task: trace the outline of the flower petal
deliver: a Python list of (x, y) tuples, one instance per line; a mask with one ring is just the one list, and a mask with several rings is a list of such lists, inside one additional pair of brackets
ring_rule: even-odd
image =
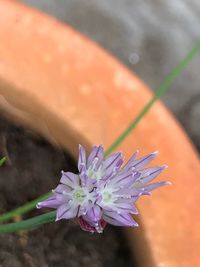
[(135, 179), (135, 177), (133, 171), (128, 171), (130, 172), (123, 172), (122, 174), (116, 175), (109, 180), (107, 184), (109, 188), (110, 187), (115, 187), (117, 188), (128, 187), (132, 184), (134, 183)]
[(101, 209), (98, 205), (94, 205), (90, 210), (88, 210), (87, 214), (83, 217), (89, 222), (94, 223), (98, 222), (101, 218), (102, 217), (102, 213)]
[(79, 153), (78, 164), (78, 168), (79, 172), (82, 172), (84, 168), (85, 171), (86, 169), (86, 152), (84, 148), (82, 147), (84, 146), (79, 145)]
[(96, 146), (97, 145), (93, 146), (92, 152), (90, 154), (88, 158), (87, 165), (87, 169), (88, 169), (97, 157), (98, 161), (96, 164), (97, 168), (102, 161), (104, 156), (104, 150), (102, 145)]
[(75, 205), (70, 205), (69, 203), (66, 203), (62, 204), (62, 205), (58, 207), (56, 217), (56, 221), (60, 220), (61, 219), (70, 219), (76, 217), (77, 213), (78, 213), (78, 209), (79, 207)]
[(156, 152), (151, 153), (146, 156), (143, 157), (139, 159), (134, 161), (133, 165), (131, 165), (131, 169), (133, 167), (137, 169), (137, 170), (141, 170), (142, 168), (148, 164), (155, 158), (158, 153), (158, 151), (154, 151)]
[(135, 162), (135, 160), (139, 153), (138, 149), (132, 156), (123, 168), (123, 170), (127, 170), (132, 167)]
[(116, 152), (118, 153), (115, 153), (105, 159), (103, 163), (103, 168), (105, 172), (109, 173), (114, 170), (118, 170), (121, 166), (123, 162), (123, 160), (122, 153), (120, 152)]
[(62, 175), (60, 182), (61, 183), (68, 186), (69, 187), (73, 189), (75, 187), (80, 184), (80, 180), (79, 176), (71, 172), (64, 172), (63, 170)]
[(138, 210), (137, 209), (134, 205), (134, 204), (129, 201), (130, 200), (126, 201), (126, 199), (120, 199), (114, 202), (115, 208), (114, 206), (115, 211), (122, 213), (126, 213), (124, 212), (128, 213), (133, 214), (138, 214)]
[(53, 191), (52, 189), (53, 193), (60, 194), (64, 194), (71, 191), (71, 187), (67, 187), (69, 186), (63, 184), (59, 184)]
[(139, 181), (143, 183), (143, 184), (147, 183), (151, 181), (157, 176), (165, 169), (166, 169), (167, 166), (165, 165), (163, 166), (155, 166), (147, 169), (141, 172), (141, 178), (139, 178)]
[(58, 208), (58, 206), (62, 203), (56, 199), (56, 196), (52, 196), (43, 201), (38, 203), (37, 206), (37, 208), (47, 208), (45, 207), (50, 208)]
[(131, 201), (133, 203), (140, 197), (142, 193), (140, 192), (141, 190), (140, 188), (139, 190), (135, 188), (123, 188), (116, 191), (112, 193), (118, 197), (118, 198), (122, 198), (127, 200), (125, 201)]
[(147, 194), (153, 190), (157, 189), (158, 188), (166, 185), (170, 185), (172, 183), (168, 182), (165, 182), (166, 181), (162, 182), (159, 182), (150, 184), (143, 187), (143, 191), (144, 193), (142, 194), (146, 194), (147, 192)]
[(116, 212), (109, 212), (105, 211), (103, 214), (103, 219), (108, 223), (117, 226), (138, 226), (138, 225), (128, 213), (123, 213), (119, 214)]

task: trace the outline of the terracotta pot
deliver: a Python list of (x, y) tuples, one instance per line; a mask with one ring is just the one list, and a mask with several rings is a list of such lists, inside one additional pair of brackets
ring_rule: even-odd
[[(47, 137), (51, 141), (66, 148), (75, 156), (77, 155), (77, 144), (81, 143), (89, 149), (93, 143), (103, 143), (105, 147), (108, 147), (144, 106), (151, 97), (150, 91), (137, 77), (95, 44), (70, 28), (47, 16), (24, 6), (14, 1), (0, 0), (0, 108), (7, 116)], [(156, 162), (168, 164), (169, 168), (160, 179), (166, 179), (172, 181), (172, 186), (158, 190), (151, 199), (144, 198), (138, 203), (141, 216), (141, 228), (125, 230), (140, 266), (178, 267), (199, 266), (199, 256), (196, 252), (200, 245), (200, 219), (199, 206), (200, 200), (199, 187), (200, 183), (199, 178), (200, 165), (195, 151), (186, 135), (178, 124), (162, 104), (159, 101), (120, 147), (128, 158), (138, 147), (142, 154), (159, 149), (160, 154)]]

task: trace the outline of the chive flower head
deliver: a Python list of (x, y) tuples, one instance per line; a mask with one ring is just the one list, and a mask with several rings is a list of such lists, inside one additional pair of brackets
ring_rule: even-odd
[(135, 152), (127, 163), (123, 165), (124, 161), (121, 151), (114, 153), (107, 157), (104, 157), (104, 150), (102, 145), (94, 146), (89, 156), (87, 158), (85, 149), (79, 144), (78, 174), (62, 171), (62, 174), (59, 185), (52, 191), (53, 195), (38, 204), (37, 208), (43, 208), (47, 207), (56, 209), (56, 220), (78, 218), (80, 226), (85, 231), (102, 233), (107, 223), (111, 225), (133, 227), (138, 226), (137, 222), (133, 219), (132, 214), (139, 214), (135, 204), (139, 197), (143, 195), (150, 195), (151, 191), (169, 183), (170, 182), (158, 182), (152, 183), (152, 180), (162, 172), (166, 167), (165, 165), (161, 166), (145, 167), (156, 157), (157, 152), (151, 153), (138, 159), (138, 151)]

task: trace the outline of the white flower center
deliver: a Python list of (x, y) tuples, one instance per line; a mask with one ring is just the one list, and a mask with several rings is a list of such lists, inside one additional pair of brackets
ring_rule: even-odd
[(109, 192), (103, 192), (102, 197), (103, 197), (102, 201), (107, 203), (111, 201), (110, 200), (112, 199), (112, 194)]
[(111, 188), (105, 187), (101, 192), (102, 200), (101, 198), (100, 206), (102, 203), (103, 207), (104, 205), (107, 206), (112, 206), (117, 199), (117, 197), (114, 193), (114, 190)]
[(73, 199), (77, 201), (76, 202), (80, 204), (83, 203), (86, 197), (86, 194), (83, 189), (77, 189), (79, 190), (75, 190), (73, 193)]

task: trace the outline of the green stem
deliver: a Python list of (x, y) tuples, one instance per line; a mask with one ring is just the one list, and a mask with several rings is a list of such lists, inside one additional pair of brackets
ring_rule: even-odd
[(22, 206), (11, 211), (3, 214), (0, 217), (0, 222), (3, 222), (8, 220), (18, 215), (21, 215), (35, 208), (38, 202), (40, 202), (44, 200), (49, 197), (52, 193), (50, 192), (46, 194), (39, 197), (34, 200), (27, 203)]
[(199, 41), (196, 45), (180, 63), (175, 67), (165, 79), (159, 87), (155, 92), (154, 96), (152, 98), (146, 105), (143, 109), (137, 116), (121, 134), (106, 151), (106, 154), (109, 154), (117, 148), (131, 132), (137, 125), (143, 117), (150, 109), (156, 101), (157, 100), (166, 92), (178, 76), (185, 68), (195, 55), (199, 52), (200, 48), (200, 43)]
[(37, 226), (55, 221), (56, 215), (56, 211), (52, 211), (52, 212), (45, 213), (45, 214), (34, 217), (33, 218), (18, 222), (14, 223), (4, 224), (0, 225), (0, 233), (9, 233), (16, 232), (21, 230), (25, 230), (37, 227)]
[[(200, 42), (198, 42), (188, 54), (172, 71), (165, 79), (158, 89), (156, 91), (153, 97), (152, 98), (138, 115), (122, 133), (115, 141), (106, 151), (105, 154), (107, 155), (114, 151), (124, 140), (131, 132), (137, 125), (143, 117), (150, 109), (158, 98), (166, 92), (180, 73), (181, 73), (188, 64), (200, 50)], [(51, 193), (47, 193), (49, 194), (42, 196), (39, 198), (28, 203), (21, 207), (1, 216), (0, 217), (0, 221), (4, 221), (13, 218), (14, 216), (22, 214), (35, 208), (36, 204), (43, 199), (47, 198), (47, 196)], [(13, 224), (8, 224), (10, 231), (12, 231), (12, 227), (14, 227), (15, 231), (25, 229), (24, 227), (27, 227), (26, 223), (28, 220), (28, 226), (30, 222), (35, 224), (33, 225), (38, 225), (37, 222), (41, 217), (39, 215), (38, 217), (17, 223)], [(44, 222), (49, 222), (49, 217), (44, 216), (41, 224), (46, 223)], [(0, 225), (0, 232), (4, 231), (5, 232), (7, 228), (6, 229), (6, 225), (2, 225), (1, 227)], [(4, 219), (1, 218), (3, 217)]]

